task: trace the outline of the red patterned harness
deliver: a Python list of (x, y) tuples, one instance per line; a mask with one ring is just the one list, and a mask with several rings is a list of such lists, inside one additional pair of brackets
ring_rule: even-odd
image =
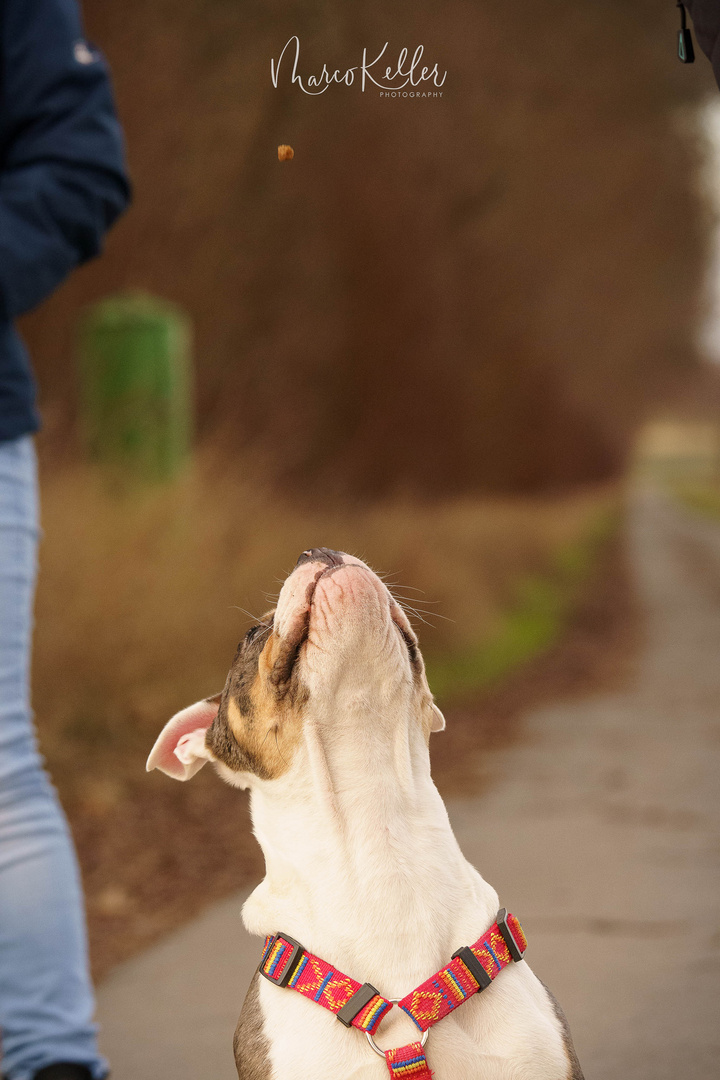
[[(334, 1013), (345, 1026), (353, 1026), (366, 1034), (374, 1049), (385, 1058), (390, 1075), (397, 1080), (430, 1080), (431, 1074), (423, 1049), (429, 1028), (477, 993), (487, 988), (500, 971), (511, 963), (522, 960), (527, 944), (522, 928), (516, 917), (503, 908), (498, 913), (496, 921), (473, 945), (459, 949), (449, 963), (402, 999), (386, 999), (369, 983), (361, 984), (340, 972), (325, 961), (308, 952), (297, 942), (282, 932), (267, 938), (259, 968), (259, 973), (277, 986), (291, 988)], [(382, 1019), (395, 1002), (424, 1034), (422, 1041), (382, 1052), (372, 1038)]]

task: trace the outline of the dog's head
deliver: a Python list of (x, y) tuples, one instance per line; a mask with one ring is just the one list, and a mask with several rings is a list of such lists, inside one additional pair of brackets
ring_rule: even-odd
[(320, 725), (328, 733), (362, 725), (368, 736), (385, 733), (402, 718), (420, 729), (425, 737), (444, 727), (444, 719), (432, 699), (416, 637), (406, 614), (379, 577), (361, 560), (329, 549), (315, 548), (304, 552), (282, 587), (276, 608), (248, 631), (238, 648), (223, 691), (180, 712), (163, 729), (148, 759), (147, 770), (158, 768), (179, 780), (189, 779), (210, 759), (224, 778), (238, 786), (248, 786), (252, 779), (274, 780), (289, 770), (306, 724)]

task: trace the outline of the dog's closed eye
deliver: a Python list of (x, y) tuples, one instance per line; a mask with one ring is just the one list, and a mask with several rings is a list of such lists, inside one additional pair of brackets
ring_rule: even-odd
[(418, 657), (418, 646), (413, 636), (409, 633), (400, 624), (395, 623), (406, 645), (411, 663), (414, 663)]
[(252, 643), (260, 634), (269, 632), (272, 628), (273, 624), (272, 621), (268, 623), (264, 622), (255, 625), (248, 630), (243, 639), (238, 646), (239, 649)]

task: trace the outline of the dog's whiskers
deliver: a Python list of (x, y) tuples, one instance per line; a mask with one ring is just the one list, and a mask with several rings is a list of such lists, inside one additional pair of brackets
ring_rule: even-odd
[[(420, 598), (416, 597), (408, 597), (403, 594), (399, 592), (393, 591), (393, 596), (397, 599), (411, 600), (415, 601), (420, 602)], [(426, 599), (422, 599), (422, 603), (435, 606), (440, 604), (443, 601), (434, 601)]]
[(262, 616), (255, 614), (247, 609), (237, 605), (229, 605), (229, 608), (233, 610), (237, 610), (241, 612), (247, 616), (255, 623), (262, 623)]
[(413, 606), (406, 601), (396, 597), (396, 600), (404, 612), (410, 616), (416, 618), (426, 625), (435, 627), (431, 619), (441, 619), (448, 622), (453, 622), (455, 621), (443, 615), (436, 611), (428, 611), (424, 609)]
[(402, 607), (404, 611), (414, 611), (418, 613), (418, 615), (431, 615), (438, 619), (447, 619), (447, 616), (440, 615), (440, 611), (430, 611), (425, 608), (418, 607), (414, 604), (408, 604), (407, 600), (403, 599), (404, 600), (398, 600), (398, 604)]
[(393, 599), (405, 610), (417, 613), (422, 613), (435, 616), (448, 621), (453, 621), (436, 611), (429, 611), (427, 605), (437, 606), (442, 601), (436, 601), (422, 600), (422, 607), (417, 597), (410, 598), (398, 592), (392, 592)]

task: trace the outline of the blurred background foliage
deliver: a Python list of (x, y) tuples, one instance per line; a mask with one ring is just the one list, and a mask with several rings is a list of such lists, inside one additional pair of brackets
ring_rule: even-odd
[[(680, 116), (713, 86), (706, 63), (687, 69), (674, 59), (676, 9), (647, 0), (508, 0), (506, 4), (401, 2), (388, 7), (356, 2), (238, 3), (234, 0), (128, 0), (120, 6), (85, 0), (88, 29), (112, 62), (135, 185), (135, 206), (109, 239), (106, 258), (80, 271), (25, 327), (43, 384), (43, 401), (55, 455), (72, 452), (75, 393), (68, 363), (77, 311), (86, 302), (123, 287), (142, 287), (186, 308), (196, 327), (198, 435), (221, 446), (227, 460), (250, 451), (254, 470), (283, 491), (322, 497), (541, 491), (620, 475), (639, 416), (658, 395), (672, 393), (698, 362), (693, 342), (706, 257), (709, 217), (697, 193), (698, 144)], [(362, 51), (425, 44), (425, 58), (449, 70), (442, 100), (391, 100), (343, 86), (311, 99), (283, 78), (274, 90), (269, 65), (292, 34), (300, 35), (302, 71), (360, 63)], [(275, 148), (283, 141), (295, 146), (295, 161), (279, 165)]]

